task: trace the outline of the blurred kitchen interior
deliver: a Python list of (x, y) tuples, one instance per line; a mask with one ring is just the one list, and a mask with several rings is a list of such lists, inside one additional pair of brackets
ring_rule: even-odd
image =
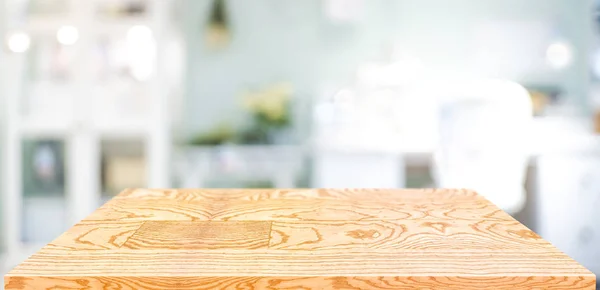
[(0, 196), (0, 274), (5, 272), (119, 192), (127, 187), (236, 187), (240, 188), (345, 187), (378, 187), (391, 188), (472, 187), (596, 273), (600, 274), (600, 88), (599, 4), (591, 0), (257, 0), (0, 0), (0, 34), (3, 40), (0, 55)]

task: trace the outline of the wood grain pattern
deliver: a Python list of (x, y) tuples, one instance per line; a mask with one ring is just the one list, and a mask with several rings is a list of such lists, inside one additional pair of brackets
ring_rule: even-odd
[(516, 221), (495, 221), (431, 220), (421, 222), (405, 221), (334, 221), (305, 223), (293, 222), (273, 222), (269, 247), (273, 249), (302, 250), (316, 250), (329, 249), (342, 251), (361, 248), (378, 249), (450, 250), (462, 249), (483, 250), (503, 250), (514, 249), (518, 250), (545, 249), (553, 249), (552, 245), (544, 240), (529, 229), (524, 229), (522, 225)]
[(74, 226), (68, 231), (52, 242), (44, 248), (49, 249), (84, 250), (103, 250), (120, 248), (143, 224), (143, 222), (123, 222), (106, 221), (102, 222), (83, 222)]
[(148, 221), (143, 224), (126, 242), (122, 247), (133, 249), (220, 249), (254, 249), (267, 248), (269, 244), (271, 224), (271, 222), (257, 221), (241, 221), (233, 222), (213, 221), (193, 222), (177, 221), (179, 222), (167, 221)]
[(590, 272), (482, 197), (469, 190), (305, 189), (253, 190), (183, 189), (128, 189), (112, 200), (11, 271), (5, 277), (5, 289), (595, 289), (595, 276)]

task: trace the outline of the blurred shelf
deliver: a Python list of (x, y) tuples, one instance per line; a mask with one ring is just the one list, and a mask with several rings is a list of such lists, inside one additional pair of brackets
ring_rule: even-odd
[(303, 148), (302, 146), (292, 145), (265, 145), (259, 144), (255, 145), (235, 144), (229, 145), (219, 145), (215, 146), (207, 145), (187, 145), (180, 148), (187, 152), (196, 153), (208, 153), (217, 151), (230, 150), (234, 150), (238, 152), (250, 153), (270, 151), (285, 152), (295, 152)]
[(111, 119), (110, 122), (96, 123), (93, 128), (101, 137), (116, 138), (126, 138), (128, 139), (138, 137), (143, 137), (150, 133), (151, 128), (148, 124), (147, 119), (133, 120), (127, 120)]
[(88, 98), (93, 97), (99, 97), (114, 96), (118, 96), (128, 90), (135, 90), (134, 93), (152, 93), (153, 84), (150, 82), (142, 82), (136, 81), (128, 76), (116, 76), (109, 79), (92, 79), (92, 82), (82, 84), (78, 82), (69, 80), (57, 82), (50, 80), (41, 80), (27, 83), (32, 89), (29, 98), (42, 97), (52, 100), (56, 100), (73, 99), (75, 96)]
[(101, 16), (97, 18), (100, 21), (94, 30), (98, 31), (106, 30), (113, 31), (124, 31), (128, 28), (135, 25), (146, 25), (150, 26), (152, 23), (147, 16), (130, 16), (121, 18), (117, 18), (106, 16)]
[(71, 120), (61, 120), (57, 118), (22, 118), (20, 124), (18, 125), (18, 129), (22, 136), (27, 137), (61, 137), (66, 135), (71, 132), (72, 128), (73, 128)]
[(153, 5), (152, 1), (140, 0), (97, 0), (93, 3), (95, 11), (95, 18), (105, 23), (112, 22), (123, 22), (140, 20), (149, 21), (150, 11)]
[(57, 15), (56, 16), (39, 16), (29, 17), (25, 25), (22, 29), (30, 33), (36, 34), (39, 33), (55, 33), (61, 26), (69, 24), (65, 17), (66, 15), (61, 16)]
[(150, 133), (150, 127), (145, 120), (114, 120), (109, 123), (104, 123), (87, 126), (69, 121), (60, 121), (50, 118), (40, 118), (38, 119), (27, 119), (19, 125), (19, 131), (22, 137), (64, 137), (71, 134), (75, 134), (84, 130), (102, 137), (115, 138), (125, 138), (129, 139), (135, 137), (143, 137)]
[[(137, 25), (141, 25), (152, 26), (153, 22), (146, 16), (129, 16), (120, 18), (105, 16), (98, 16), (95, 20), (94, 25), (86, 30), (89, 33), (99, 33), (103, 32), (114, 33), (118, 35), (124, 35), (128, 28)], [(39, 16), (29, 17), (25, 25), (21, 29), (33, 34), (55, 34), (59, 28), (65, 25), (73, 25), (67, 16), (53, 15), (51, 16)]]
[(267, 182), (278, 188), (290, 188), (294, 187), (300, 175), (306, 153), (302, 146), (284, 145), (225, 145), (223, 146), (187, 146), (180, 149), (175, 164), (175, 169), (182, 183), (182, 187), (191, 188), (207, 187), (207, 184), (217, 184), (229, 187), (237, 186), (230, 183), (223, 183), (223, 178), (240, 182), (258, 181), (262, 183)]

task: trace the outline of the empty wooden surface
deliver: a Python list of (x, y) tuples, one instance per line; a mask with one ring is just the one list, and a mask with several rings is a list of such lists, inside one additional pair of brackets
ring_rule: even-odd
[(328, 190), (322, 189), (288, 190), (158, 190), (137, 189), (125, 191), (5, 275), (5, 289), (590, 289), (595, 289), (595, 276), (590, 272), (492, 204), (474, 192), (461, 190)]

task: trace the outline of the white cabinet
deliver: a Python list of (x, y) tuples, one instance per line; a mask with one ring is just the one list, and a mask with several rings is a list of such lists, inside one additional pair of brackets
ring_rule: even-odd
[(538, 158), (538, 193), (537, 198), (538, 202), (537, 213), (538, 233), (544, 238), (595, 273), (600, 275), (600, 151), (581, 151), (577, 152), (546, 154)]
[[(77, 0), (43, 1), (0, 0), (0, 12), (6, 11), (7, 17), (0, 17), (0, 22), (10, 31), (30, 36), (30, 48), (22, 51), (4, 49), (2, 56), (0, 96), (0, 116), (5, 115), (0, 131), (2, 143), (2, 191), (0, 240), (6, 247), (5, 263), (10, 268), (56, 237), (69, 227), (89, 214), (104, 200), (102, 183), (103, 145), (108, 139), (119, 144), (131, 140), (142, 143), (146, 183), (137, 186), (156, 187), (170, 187), (170, 102), (179, 83), (171, 82), (172, 68), (166, 68), (171, 56), (166, 55), (166, 46), (171, 44), (182, 45), (176, 26), (169, 17), (174, 1), (166, 0), (104, 1), (100, 0), (81, 1)], [(57, 187), (31, 187), (32, 183), (28, 176), (50, 174), (60, 171), (61, 176), (45, 178), (59, 180)], [(59, 144), (60, 149), (43, 153), (39, 143)], [(108, 9), (108, 4), (120, 6)], [(125, 43), (123, 48), (114, 44)]]

